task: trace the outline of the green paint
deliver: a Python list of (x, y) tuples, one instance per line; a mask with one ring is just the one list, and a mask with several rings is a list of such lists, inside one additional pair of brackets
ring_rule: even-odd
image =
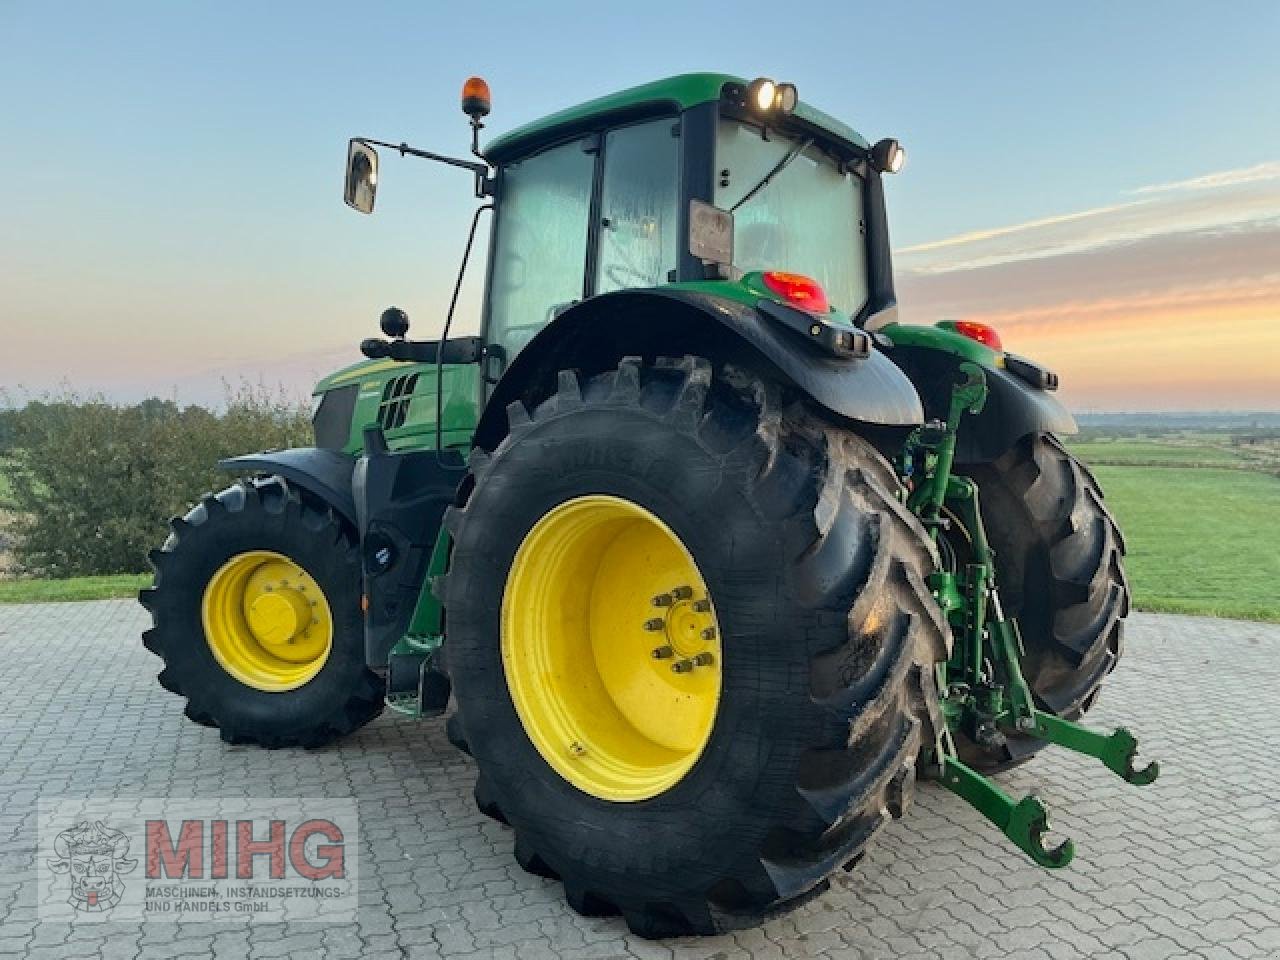
[[(674, 114), (700, 104), (719, 100), (725, 83), (745, 84), (749, 81), (731, 75), (718, 73), (689, 73), (644, 84), (585, 102), (516, 128), (490, 142), (484, 150), (486, 156), (499, 161), (511, 156), (518, 156), (532, 146), (571, 132), (589, 127), (613, 114), (649, 110), (659, 112), (665, 109)], [(793, 112), (796, 117), (819, 128), (835, 139), (860, 149), (866, 149), (870, 146), (862, 136), (841, 121), (801, 101)]]
[(943, 429), (936, 433), (925, 427), (917, 428), (907, 446), (909, 450), (914, 445), (922, 446), (929, 454), (925, 475), (917, 485), (911, 500), (912, 507), (936, 533), (949, 488), (956, 480), (951, 473), (956, 443), (962, 417), (967, 413), (976, 414), (982, 410), (988, 395), (985, 376), (977, 365), (967, 361), (960, 364), (959, 370), (965, 377), (964, 381), (953, 388), (949, 413)]
[(1066, 747), (1076, 752), (1101, 760), (1106, 767), (1130, 784), (1144, 786), (1154, 782), (1159, 772), (1159, 764), (1154, 761), (1141, 770), (1135, 770), (1133, 764), (1138, 748), (1137, 739), (1127, 729), (1119, 728), (1107, 736), (1059, 717), (1036, 710), (1034, 714), (1035, 725), (1032, 731), (1035, 736)]
[(410, 622), (408, 635), (405, 639), (411, 643), (418, 642), (417, 652), (429, 652), (439, 647), (443, 640), (444, 626), (443, 607), (434, 594), (434, 581), (446, 573), (451, 549), (451, 539), (447, 531), (442, 526), (438, 533), (431, 555), (422, 590)]
[(895, 345), (919, 347), (947, 353), (989, 368), (1002, 368), (1004, 363), (1002, 354), (978, 342), (946, 328), (934, 326), (908, 325), (893, 323), (885, 326), (878, 332), (892, 340)]
[[(438, 532), (417, 604), (411, 619), (408, 633), (399, 639), (388, 655), (392, 658), (399, 656), (433, 657), (445, 643), (443, 607), (434, 595), (433, 582), (447, 571), (451, 542), (449, 535), (442, 527)], [(416, 692), (386, 696), (386, 703), (389, 708), (403, 715), (415, 718), (421, 717), (421, 703)]]
[[(672, 283), (661, 286), (659, 290), (683, 291), (717, 297), (753, 308), (762, 299), (790, 305), (784, 298), (764, 283), (762, 272), (754, 271), (745, 274), (736, 280), (693, 281)], [(824, 324), (854, 331), (856, 327), (849, 314), (832, 307), (823, 318)]]
[(321, 379), (313, 389), (313, 395), (318, 395), (334, 388), (367, 379), (373, 378), (375, 374), (381, 375), (388, 371), (401, 370), (409, 366), (419, 366), (404, 363), (400, 361), (384, 359), (379, 360), (367, 359), (351, 364)]
[[(379, 360), (356, 364), (320, 381), (313, 392), (320, 394), (326, 390), (356, 385), (358, 391), (345, 452), (355, 455), (363, 449), (363, 430), (368, 426), (387, 422), (388, 408), (395, 402), (386, 398), (387, 385), (398, 378), (416, 376), (416, 383), (403, 401), (407, 406), (402, 424), (384, 429), (389, 448), (393, 450), (434, 449), (436, 442), (436, 419), (437, 373), (435, 365)], [(443, 447), (468, 448), (480, 413), (480, 370), (477, 364), (447, 364), (442, 368), (443, 412)]]
[(1067, 866), (1075, 856), (1074, 844), (1069, 838), (1055, 848), (1044, 848), (1042, 835), (1050, 829), (1047, 811), (1039, 799), (1031, 794), (1016, 802), (990, 779), (973, 770), (953, 756), (944, 758), (942, 783), (951, 791), (964, 799), (1004, 833), (1006, 837), (1026, 853), (1038, 864), (1047, 868), (1059, 868)]

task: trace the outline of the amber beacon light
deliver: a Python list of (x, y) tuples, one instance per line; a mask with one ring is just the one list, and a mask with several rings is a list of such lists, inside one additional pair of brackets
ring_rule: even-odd
[(489, 114), (491, 107), (491, 97), (489, 85), (482, 77), (472, 76), (466, 80), (462, 88), (461, 103), (463, 112), (475, 121)]

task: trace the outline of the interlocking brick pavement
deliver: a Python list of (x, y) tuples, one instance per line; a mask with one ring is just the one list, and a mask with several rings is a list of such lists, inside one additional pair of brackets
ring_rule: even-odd
[[(1134, 615), (1126, 660), (1091, 717), (1099, 724), (1126, 724), (1141, 734), (1145, 754), (1163, 760), (1162, 779), (1145, 790), (1128, 787), (1092, 761), (1054, 750), (1002, 778), (1007, 790), (1040, 792), (1055, 814), (1055, 826), (1076, 839), (1079, 853), (1071, 868), (1053, 873), (1032, 866), (960, 800), (932, 785), (922, 787), (908, 816), (883, 830), (866, 859), (816, 902), (760, 928), (718, 938), (651, 943), (630, 936), (619, 919), (583, 919), (566, 907), (558, 884), (524, 873), (511, 858), (512, 833), (473, 808), (471, 762), (448, 745), (441, 721), (415, 722), (386, 715), (339, 745), (315, 751), (269, 751), (223, 745), (215, 732), (184, 720), (181, 702), (154, 683), (159, 662), (139, 645), (146, 614), (130, 601), (0, 607), (0, 956), (134, 960), (354, 957), (664, 958), (669, 957), (991, 958), (1280, 958), (1280, 627), (1188, 617)], [(40, 795), (117, 797), (354, 796), (361, 813), (360, 906), (358, 923), (330, 926), (214, 922), (57, 925), (37, 922), (34, 891), (36, 802)]]

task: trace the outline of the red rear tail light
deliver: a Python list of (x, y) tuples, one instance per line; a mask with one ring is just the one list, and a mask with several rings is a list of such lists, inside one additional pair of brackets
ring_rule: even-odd
[(824, 314), (829, 312), (830, 308), (826, 293), (818, 282), (804, 275), (775, 271), (763, 272), (762, 281), (767, 287), (790, 304), (810, 312)]
[(973, 321), (956, 321), (954, 325), (955, 332), (987, 346), (996, 351), (1003, 351), (1002, 342), (999, 334), (994, 328), (984, 323)]

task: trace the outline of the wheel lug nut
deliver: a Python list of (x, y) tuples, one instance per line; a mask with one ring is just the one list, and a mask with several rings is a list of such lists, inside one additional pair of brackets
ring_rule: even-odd
[(716, 629), (713, 627), (706, 627), (701, 632), (701, 636), (704, 641), (710, 642), (716, 638)]
[(693, 591), (691, 587), (683, 585), (673, 589), (671, 593), (676, 600), (689, 600), (693, 595)]
[(651, 652), (651, 656), (655, 659), (668, 659), (674, 657), (674, 649), (670, 646), (662, 646), (657, 648), (656, 648)]
[(652, 605), (656, 607), (668, 607), (672, 605), (674, 601), (674, 599), (671, 594), (660, 594), (652, 598)]
[(665, 626), (665, 621), (661, 618), (653, 618), (646, 621), (643, 626), (646, 631), (654, 632), (663, 630)]
[(702, 613), (708, 613), (711, 609), (710, 599), (704, 598), (693, 602), (692, 608), (695, 612)]
[(673, 663), (671, 667), (672, 671), (678, 673), (687, 673), (692, 671), (695, 665), (693, 661), (688, 659), (682, 659)]
[(715, 662), (713, 655), (707, 652), (700, 652), (693, 659), (694, 666), (708, 666)]

